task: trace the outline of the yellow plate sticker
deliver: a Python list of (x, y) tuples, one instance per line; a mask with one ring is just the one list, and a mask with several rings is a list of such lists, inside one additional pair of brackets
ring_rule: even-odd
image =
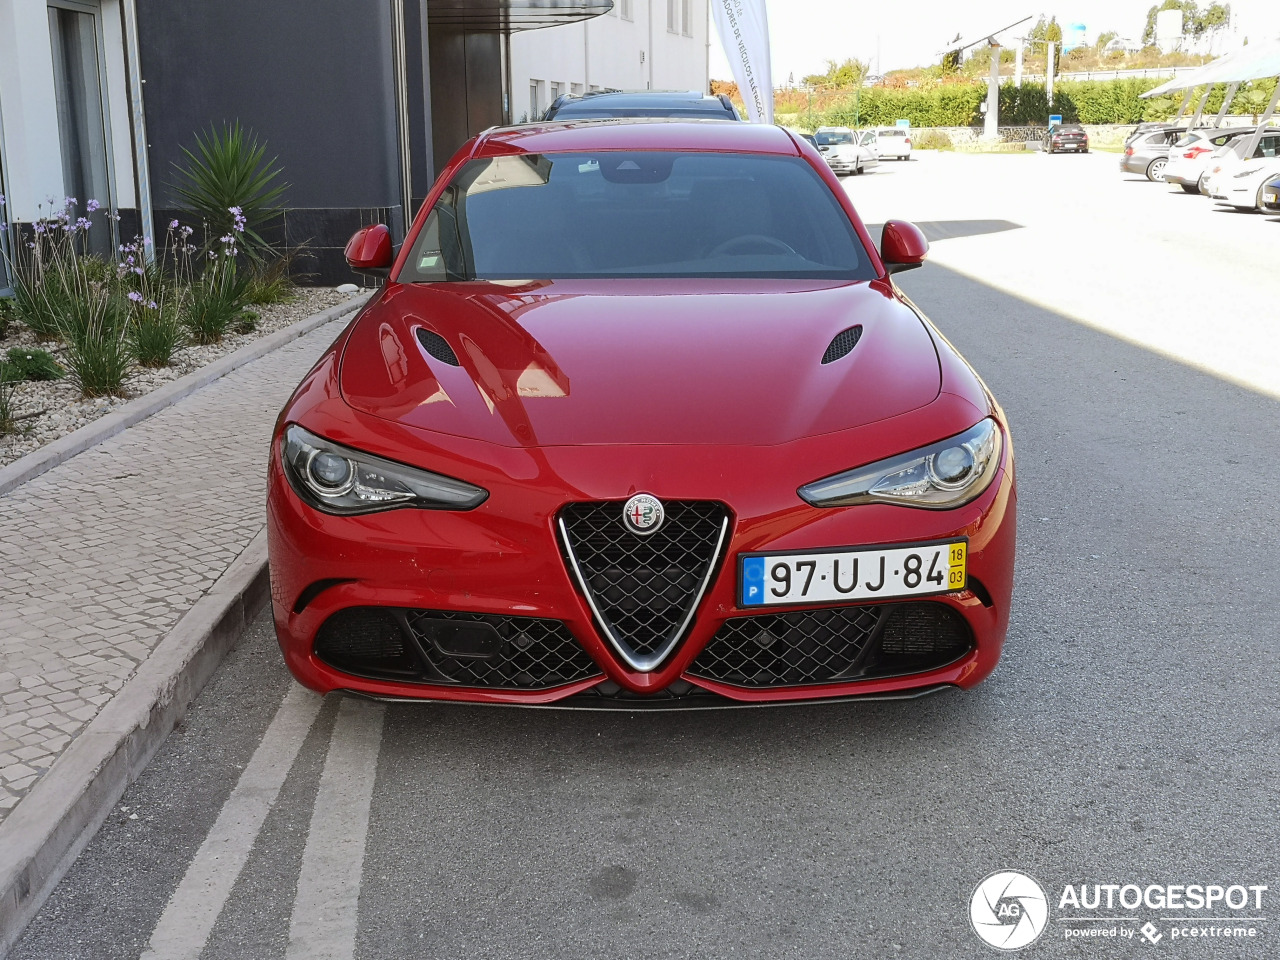
[(966, 574), (967, 544), (962, 542), (950, 545), (949, 550), (949, 568), (948, 586), (954, 589), (963, 589), (967, 581)]

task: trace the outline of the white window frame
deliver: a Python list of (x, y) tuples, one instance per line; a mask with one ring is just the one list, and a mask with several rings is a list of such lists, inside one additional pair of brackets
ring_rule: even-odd
[(693, 5), (694, 0), (681, 0), (681, 34), (686, 37), (692, 37)]
[(634, 11), (633, 6), (634, 0), (619, 0), (619, 3), (615, 5), (615, 9), (617, 9), (622, 20), (630, 21), (634, 21)]
[(667, 0), (667, 16), (666, 21), (668, 33), (675, 34), (679, 34), (680, 5), (682, 0)]

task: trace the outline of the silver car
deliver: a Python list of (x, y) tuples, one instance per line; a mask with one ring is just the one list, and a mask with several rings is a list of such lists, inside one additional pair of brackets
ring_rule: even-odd
[(1175, 127), (1162, 129), (1142, 134), (1126, 146), (1120, 164), (1122, 172), (1144, 175), (1151, 182), (1161, 182), (1171, 147), (1186, 131), (1186, 127)]

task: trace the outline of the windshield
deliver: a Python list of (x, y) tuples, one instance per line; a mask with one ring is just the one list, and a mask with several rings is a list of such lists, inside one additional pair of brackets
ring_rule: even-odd
[(597, 153), (526, 155), (472, 160), (460, 170), (430, 212), (397, 279), (404, 282), (645, 277), (741, 277), (863, 280), (876, 276), (847, 214), (821, 178), (802, 158), (748, 154), (604, 151)]
[(851, 132), (819, 132), (814, 135), (819, 145), (849, 144), (853, 143), (853, 137)]

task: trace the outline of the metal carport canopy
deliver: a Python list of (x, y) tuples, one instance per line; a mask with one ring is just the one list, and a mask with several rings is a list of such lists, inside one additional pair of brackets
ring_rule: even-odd
[(1273, 39), (1258, 44), (1247, 46), (1217, 59), (1193, 72), (1176, 77), (1140, 95), (1146, 99), (1177, 91), (1188, 90), (1205, 84), (1222, 83), (1235, 83), (1280, 76), (1280, 39)]

